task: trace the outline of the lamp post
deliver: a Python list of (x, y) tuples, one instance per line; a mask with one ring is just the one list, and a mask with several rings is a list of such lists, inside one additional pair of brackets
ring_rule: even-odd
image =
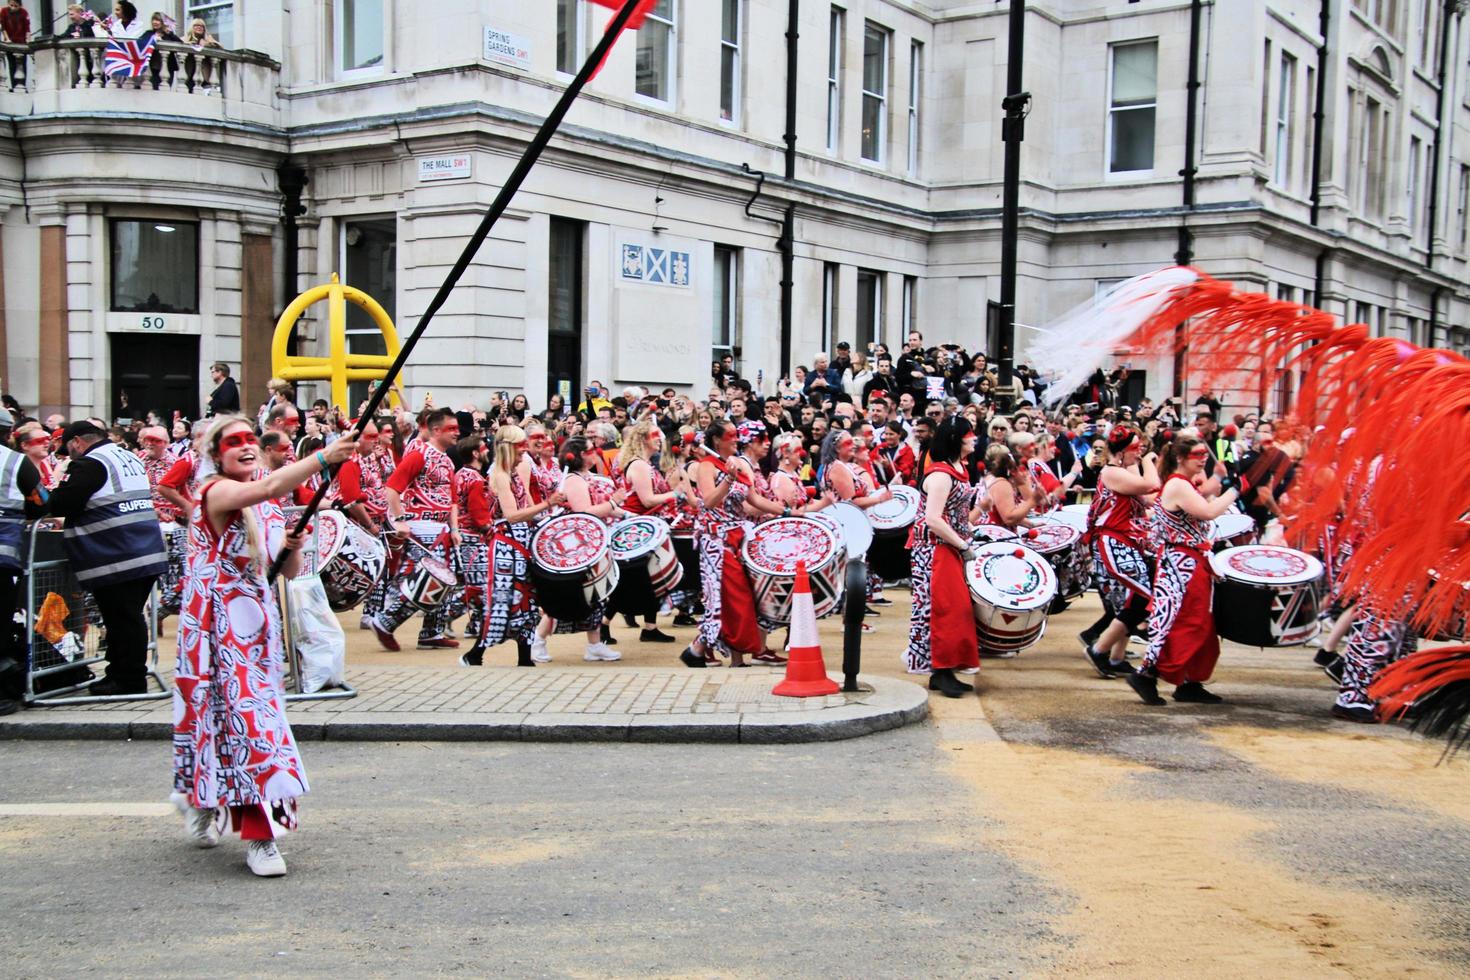
[(1018, 240), (1021, 144), (1024, 140), (1024, 122), (1031, 100), (1030, 93), (1022, 90), (1025, 4), (1024, 0), (1010, 0), (1007, 93), (1002, 101), (1003, 112), (1002, 139), (1004, 143), (1000, 303), (997, 335), (1000, 385), (1009, 386), (1012, 382), (1014, 363), (1014, 336)]

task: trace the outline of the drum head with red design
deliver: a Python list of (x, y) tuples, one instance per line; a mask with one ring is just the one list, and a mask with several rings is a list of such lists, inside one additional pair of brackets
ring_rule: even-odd
[(1030, 610), (1049, 605), (1056, 593), (1057, 583), (1054, 570), (1044, 557), (1035, 551), (1011, 542), (982, 545), (975, 549), (978, 557), (966, 566), (966, 576), (972, 592), (995, 607), (1007, 609)]
[(635, 516), (620, 521), (611, 528), (609, 540), (614, 559), (620, 562), (632, 560), (649, 554), (661, 545), (669, 536), (668, 525), (659, 518), (647, 516)]
[(980, 523), (972, 526), (972, 537), (976, 540), (993, 542), (998, 541), (1010, 541), (1016, 539), (1016, 532), (1004, 526), (985, 523)]
[(1018, 539), (1021, 543), (1043, 554), (1050, 554), (1070, 548), (1076, 545), (1081, 536), (1075, 528), (1063, 523), (1046, 523), (1021, 532)]
[(1249, 545), (1227, 549), (1211, 556), (1211, 562), (1217, 575), (1223, 578), (1252, 585), (1273, 586), (1281, 585), (1288, 586), (1312, 582), (1322, 577), (1324, 571), (1321, 562), (1313, 556), (1290, 548), (1268, 545)]
[(536, 532), (531, 541), (531, 553), (534, 563), (548, 571), (559, 573), (575, 573), (590, 567), (597, 563), (608, 550), (608, 528), (603, 521), (591, 515), (574, 513), (562, 515), (548, 520)]
[(842, 548), (835, 532), (823, 524), (809, 519), (792, 517), (776, 519), (762, 523), (747, 535), (743, 548), (743, 556), (747, 565), (762, 573), (785, 576), (794, 575), (799, 561), (804, 562), (809, 571), (822, 567), (836, 556)]
[(889, 499), (874, 505), (866, 510), (866, 517), (875, 529), (881, 531), (905, 528), (913, 524), (918, 517), (920, 496), (917, 490), (904, 486), (888, 486), (893, 496)]

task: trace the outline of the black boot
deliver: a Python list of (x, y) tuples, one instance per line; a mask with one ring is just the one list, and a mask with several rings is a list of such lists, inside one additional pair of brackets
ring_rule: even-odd
[(684, 650), (680, 655), (679, 659), (685, 666), (694, 669), (702, 669), (706, 668), (706, 662), (704, 657), (695, 651), (694, 647), (691, 645)]
[(698, 620), (685, 611), (679, 611), (672, 620), (672, 625), (676, 627), (693, 627), (698, 626)]
[(1218, 704), (1224, 702), (1222, 698), (1205, 689), (1200, 682), (1186, 682), (1177, 686), (1173, 694), (1173, 699), (1177, 702), (1208, 704)]
[(676, 638), (661, 631), (655, 626), (643, 628), (640, 633), (640, 642), (666, 643), (672, 643), (676, 642)]
[(536, 663), (531, 657), (531, 647), (530, 642), (519, 637), (516, 642), (518, 657), (517, 666), (526, 667), (535, 667)]
[(604, 644), (611, 645), (616, 645), (617, 641), (611, 636), (609, 624), (605, 622), (600, 625), (600, 639)]
[(462, 666), (471, 667), (476, 667), (483, 666), (483, 661), (484, 649), (477, 645), (462, 654), (459, 661)]
[(1160, 706), (1168, 703), (1157, 693), (1157, 678), (1151, 673), (1139, 671), (1126, 676), (1127, 682), (1144, 703), (1153, 706)]
[(958, 698), (964, 696), (967, 691), (974, 690), (971, 686), (959, 681), (954, 675), (952, 669), (934, 669), (931, 674), (929, 689), (940, 693), (949, 698)]

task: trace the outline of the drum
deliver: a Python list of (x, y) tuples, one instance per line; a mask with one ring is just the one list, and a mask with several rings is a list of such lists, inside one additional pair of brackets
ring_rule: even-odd
[(579, 622), (587, 619), (596, 607), (611, 595), (619, 581), (619, 569), (610, 549), (610, 528), (600, 519), (589, 514), (569, 513), (546, 520), (533, 534), (530, 546), (532, 584), (542, 610), (554, 620)]
[(1085, 593), (1087, 586), (1076, 574), (1077, 556), (1082, 535), (1069, 524), (1058, 522), (1046, 522), (1025, 531), (1018, 536), (1019, 543), (1043, 555), (1056, 573), (1059, 593), (1064, 600), (1070, 601), (1079, 597)]
[(873, 541), (868, 554), (868, 562), (873, 572), (883, 580), (892, 581), (907, 578), (911, 575), (911, 552), (909, 541), (912, 528), (919, 516), (920, 492), (912, 488), (899, 485), (889, 487), (894, 497), (867, 509), (866, 516), (873, 529)]
[(1250, 545), (1223, 550), (1211, 556), (1211, 564), (1219, 580), (1215, 584), (1214, 607), (1217, 634), (1223, 638), (1250, 646), (1272, 647), (1304, 644), (1320, 631), (1318, 614), (1324, 567), (1318, 559), (1301, 551), (1279, 546)]
[(1212, 536), (1214, 542), (1213, 551), (1222, 551), (1228, 548), (1239, 547), (1258, 543), (1256, 520), (1245, 514), (1238, 512), (1226, 512), (1211, 522)]
[(1060, 523), (1073, 528), (1081, 535), (1085, 535), (1088, 529), (1088, 520), (1086, 510), (1080, 513), (1069, 508), (1077, 506), (1068, 504), (1068, 506), (1043, 514), (1035, 516), (1037, 520), (1049, 523)]
[(874, 539), (874, 530), (863, 510), (852, 504), (844, 502), (839, 502), (823, 510), (823, 514), (828, 512), (841, 529), (842, 542), (848, 561), (864, 559)]
[(1017, 651), (1036, 643), (1044, 633), (1047, 613), (1057, 590), (1056, 575), (1050, 564), (1036, 551), (1012, 543), (986, 543), (977, 548), (977, 557), (965, 567), (982, 651)]
[(972, 540), (983, 543), (1014, 541), (1017, 537), (1016, 532), (1009, 528), (1000, 525), (986, 524), (973, 525), (971, 532)]
[(380, 541), (340, 511), (324, 510), (315, 515), (314, 547), (303, 548), (303, 574), (319, 574), (331, 609), (335, 612), (349, 611), (364, 600), (386, 570), (387, 550)]
[(456, 585), (456, 577), (449, 564), (431, 555), (421, 554), (414, 559), (414, 570), (400, 582), (400, 592), (409, 603), (424, 611), (435, 609), (444, 603), (452, 593)]
[(758, 616), (769, 623), (789, 624), (798, 561), (806, 563), (816, 615), (820, 618), (836, 610), (844, 593), (847, 557), (838, 534), (824, 523), (801, 517), (789, 517), (762, 522), (746, 535), (742, 548), (742, 560), (751, 580)]
[(814, 521), (831, 530), (836, 537), (839, 545), (846, 556), (845, 535), (843, 526), (832, 514), (832, 507), (802, 516), (806, 519)]
[(609, 544), (614, 561), (627, 570), (639, 562), (644, 565), (655, 597), (660, 600), (672, 592), (682, 576), (682, 569), (675, 551), (669, 525), (658, 517), (644, 515), (627, 518), (612, 526), (609, 538)]

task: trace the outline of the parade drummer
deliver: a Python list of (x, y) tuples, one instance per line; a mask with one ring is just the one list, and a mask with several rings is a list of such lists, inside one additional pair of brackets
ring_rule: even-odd
[[(626, 435), (619, 456), (620, 487), (624, 493), (623, 507), (629, 514), (654, 516), (673, 526), (686, 495), (674, 489), (665, 475), (652, 461), (663, 451), (664, 434), (652, 419), (646, 419), (631, 428)], [(624, 610), (635, 615), (641, 613), (643, 624), (639, 639), (644, 642), (673, 643), (676, 639), (658, 629), (657, 618), (660, 603), (649, 587), (640, 609)]]
[(482, 436), (472, 435), (458, 441), (457, 455), (465, 463), (455, 474), (454, 485), (462, 541), (460, 556), (463, 579), (462, 586), (451, 599), (451, 608), (448, 618), (451, 623), (467, 610), (471, 615), (466, 627), (466, 636), (478, 636), (485, 611), (488, 585), (489, 543), (492, 527), (487, 471), (490, 465), (490, 446)]
[(346, 435), (311, 458), (262, 474), (256, 437), (249, 422), (237, 415), (216, 416), (201, 443), (216, 472), (201, 487), (198, 511), (190, 527), (189, 557), (179, 629), (174, 698), (174, 800), (183, 812), (190, 838), (198, 847), (215, 847), (221, 836), (216, 819), (223, 807), (247, 846), (246, 863), (256, 876), (284, 876), (287, 868), (274, 840), (280, 832), (297, 828), (297, 800), (309, 789), (298, 751), (285, 715), (281, 681), (285, 659), (279, 615), (267, 572), (274, 557), (286, 551), (282, 572), (290, 578), (298, 572), (304, 534), (288, 535), (285, 516), (274, 501), (356, 450), (356, 440)]
[(1211, 456), (1209, 446), (1193, 435), (1180, 434), (1166, 447), (1159, 471), (1162, 483), (1158, 501), (1152, 512), (1152, 527), (1158, 546), (1157, 566), (1153, 580), (1148, 649), (1140, 669), (1126, 677), (1129, 684), (1147, 705), (1166, 704), (1156, 691), (1159, 677), (1176, 686), (1173, 697), (1178, 702), (1217, 704), (1223, 699), (1205, 689), (1220, 652), (1213, 611), (1214, 578), (1209, 559), (1212, 547), (1211, 522), (1231, 508), (1240, 496), (1223, 463), (1215, 463), (1215, 479), (1203, 479)]
[[(347, 459), (338, 469), (337, 478), (332, 485), (329, 498), (337, 509), (375, 538), (380, 537), (387, 514), (386, 481), (392, 472), (393, 466), (389, 445), (384, 443), (383, 436), (389, 427), (381, 428), (370, 419), (363, 426), (356, 453)], [(383, 608), (392, 576), (385, 574), (380, 576), (364, 600), (359, 624), (361, 629), (370, 630), (374, 619)]]
[[(620, 506), (622, 492), (611, 490), (611, 485), (603, 480), (589, 478), (593, 461), (590, 457), (598, 453), (584, 438), (578, 437), (568, 440), (559, 456), (563, 476), (560, 489), (568, 511), (593, 516), (610, 524), (628, 515)], [(607, 600), (602, 600), (591, 605), (585, 619), (578, 621), (556, 621), (543, 612), (532, 645), (531, 659), (540, 664), (551, 660), (545, 639), (552, 634), (584, 632), (588, 641), (583, 660), (591, 662), (621, 660), (621, 655), (604, 642), (602, 631), (607, 611)]]
[[(434, 409), (425, 418), (426, 435), (408, 450), (389, 478), (385, 487), (390, 538), (402, 548), (412, 533), (418, 546), (409, 545), (400, 556), (396, 580), (388, 590), (383, 609), (370, 623), (382, 647), (393, 652), (400, 648), (392, 633), (416, 611), (399, 586), (417, 571), (417, 558), (424, 553), (452, 567), (451, 549), (463, 544), (458, 529), (458, 511), (453, 484), (454, 466), (446, 452), (459, 440), (458, 422), (454, 414), (444, 409)], [(426, 612), (418, 643), (420, 649), (458, 648), (458, 642), (445, 636), (448, 604), (442, 604)], [(419, 522), (412, 528), (399, 523), (403, 521)]]
[(1042, 497), (1041, 491), (1027, 470), (1004, 444), (993, 444), (986, 451), (984, 462), (982, 522), (1010, 528), (1029, 526), (1029, 517), (1035, 512)]
[(695, 544), (695, 533), (700, 507), (695, 473), (698, 464), (690, 455), (697, 446), (699, 433), (688, 425), (682, 426), (659, 460), (659, 469), (665, 473), (671, 488), (684, 494), (671, 523), (673, 545), (682, 569), (682, 577), (669, 598), (678, 611), (673, 621), (675, 627), (699, 626), (696, 614), (702, 614), (702, 596), (699, 553)]
[(770, 487), (776, 501), (789, 509), (793, 515), (802, 516), (820, 511), (835, 502), (835, 496), (829, 492), (810, 499), (801, 478), (801, 469), (805, 464), (807, 455), (801, 434), (796, 431), (778, 435), (772, 445), (777, 457), (776, 467), (770, 478)]
[(1101, 676), (1109, 678), (1134, 672), (1125, 657), (1129, 634), (1140, 629), (1147, 620), (1152, 578), (1145, 542), (1149, 496), (1158, 492), (1160, 485), (1155, 453), (1144, 454), (1139, 432), (1121, 424), (1111, 429), (1107, 438), (1108, 460), (1099, 475), (1096, 492), (1088, 514), (1088, 540), (1094, 561), (1094, 575), (1104, 606), (1104, 617), (1082, 634), (1085, 655)]
[(529, 576), (529, 546), (534, 523), (548, 511), (567, 502), (559, 488), (539, 502), (533, 500), (517, 469), (528, 446), (525, 431), (516, 425), (503, 424), (494, 436), (494, 462), (489, 478), (492, 533), (490, 545), (489, 592), (488, 607), (474, 645), (459, 659), (463, 666), (482, 666), (484, 650), (511, 639), (517, 646), (518, 666), (536, 666), (530, 651), (539, 619)]
[(1080, 461), (1074, 463), (1069, 472), (1059, 478), (1052, 470), (1049, 464), (1056, 454), (1056, 443), (1050, 436), (1044, 435), (1039, 438), (1036, 434), (1025, 432), (1014, 432), (1007, 438), (1007, 444), (1015, 458), (1027, 472), (1031, 480), (1034, 498), (1037, 502), (1033, 510), (1034, 514), (1046, 513), (1059, 507), (1082, 472)]
[[(751, 519), (757, 522), (796, 515), (799, 511), (778, 499), (763, 471), (764, 463), (770, 453), (772, 442), (768, 427), (763, 421), (747, 419), (737, 425), (737, 444), (742, 452), (732, 460), (731, 466), (737, 470), (741, 479), (748, 481), (751, 489), (745, 500), (745, 510)], [(784, 665), (788, 660), (778, 652), (764, 647), (750, 657), (753, 663), (775, 666)], [(767, 633), (785, 624), (760, 620), (760, 627)]]
[(160, 479), (155, 489), (156, 494), (175, 506), (179, 511), (182, 522), (187, 525), (191, 520), (202, 482), (213, 474), (213, 465), (205, 454), (200, 451), (200, 442), (213, 421), (208, 419), (195, 421), (190, 428), (189, 448), (177, 456), (177, 461)]
[(160, 618), (178, 613), (181, 602), (187, 533), (187, 519), (175, 500), (161, 492), (160, 483), (178, 461), (178, 457), (168, 450), (168, 433), (160, 426), (147, 426), (139, 432), (141, 447), (138, 455), (148, 476), (155, 511), (164, 535), (168, 561), (166, 570), (159, 581), (157, 612)]
[(679, 656), (687, 667), (700, 668), (719, 661), (720, 655), (729, 655), (731, 668), (745, 666), (743, 657), (764, 651), (764, 636), (757, 620), (754, 593), (739, 552), (749, 523), (745, 503), (752, 490), (750, 478), (735, 461), (738, 436), (737, 426), (724, 418), (712, 422), (704, 435), (705, 450), (698, 463), (697, 484), (702, 507), (697, 533), (705, 608), (697, 639)]
[[(858, 461), (857, 441), (851, 433), (838, 429), (828, 433), (822, 448), (822, 488), (838, 501), (847, 502), (864, 510), (891, 499), (894, 494), (887, 486), (879, 488), (870, 470), (864, 468)], [(865, 602), (869, 605), (890, 605), (890, 601), (881, 599), (882, 581), (870, 568), (868, 572)], [(861, 630), (866, 633), (873, 632), (872, 627), (864, 621)], [(867, 615), (878, 615), (877, 609), (871, 609)]]
[(966, 562), (972, 559), (969, 518), (976, 492), (968, 479), (965, 463), (979, 442), (968, 419), (956, 415), (940, 423), (929, 447), (929, 466), (920, 487), (920, 516), (912, 532), (911, 557), (912, 605), (906, 665), (910, 673), (930, 673), (929, 688), (950, 697), (960, 697), (974, 688), (956, 677), (954, 671), (979, 667), (979, 640), (965, 569)]

